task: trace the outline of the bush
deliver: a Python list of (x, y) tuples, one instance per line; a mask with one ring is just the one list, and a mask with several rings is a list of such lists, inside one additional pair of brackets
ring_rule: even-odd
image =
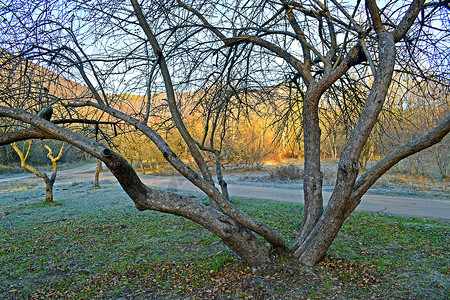
[(280, 166), (279, 166), (274, 169), (270, 171), (269, 177), (272, 179), (276, 179), (284, 181), (298, 180), (303, 179), (303, 170), (296, 166), (291, 164)]
[(0, 175), (6, 175), (19, 174), (23, 174), (25, 173), (24, 169), (23, 169), (19, 167), (9, 167), (1, 166), (0, 164)]

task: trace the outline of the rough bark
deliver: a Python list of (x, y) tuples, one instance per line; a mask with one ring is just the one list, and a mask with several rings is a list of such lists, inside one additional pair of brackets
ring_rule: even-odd
[(43, 178), (46, 185), (46, 198), (44, 202), (47, 203), (52, 203), (53, 201), (53, 189), (54, 181), (52, 181), (46, 176), (44, 177)]
[(318, 91), (316, 84), (311, 84), (306, 94), (303, 111), (303, 125), (305, 133), (304, 140), (305, 161), (303, 186), (304, 192), (304, 200), (305, 206), (301, 232), (298, 238), (290, 248), (294, 249), (300, 245), (313, 229), (323, 212), (322, 184), (323, 180), (320, 164), (320, 139), (321, 131), (319, 126), (318, 103), (321, 94)]

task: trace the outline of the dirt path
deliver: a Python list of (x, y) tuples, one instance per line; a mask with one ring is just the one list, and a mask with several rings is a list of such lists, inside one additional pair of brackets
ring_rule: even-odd
[[(372, 211), (405, 216), (445, 219), (450, 219), (450, 201), (446, 200), (417, 198), (397, 197), (393, 197), (381, 195), (365, 195), (357, 209), (359, 211)], [(303, 194), (302, 190), (292, 189), (287, 189), (249, 185), (241, 184), (228, 184), (230, 195), (232, 196), (288, 202), (299, 203), (303, 204)], [(147, 175), (142, 175), (141, 177), (144, 183), (150, 186), (161, 188), (171, 188), (177, 190), (199, 191), (196, 187), (185, 179), (181, 177), (163, 177)], [(324, 190), (323, 195), (325, 204), (327, 203), (331, 193)]]
[[(442, 199), (413, 198), (381, 195), (369, 195), (363, 196), (361, 203), (357, 208), (358, 211), (364, 211), (381, 212), (387, 214), (401, 215), (411, 217), (419, 217), (437, 219), (450, 219), (450, 201)], [(239, 183), (232, 183), (228, 185), (230, 194), (232, 196), (288, 202), (298, 203), (303, 204), (303, 192), (299, 189), (290, 189), (271, 187), (257, 186), (244, 182)], [(141, 175), (141, 178), (146, 185), (158, 188), (169, 188), (175, 190), (199, 192), (199, 189), (182, 177), (166, 177), (146, 175)], [(58, 178), (55, 185), (77, 182), (93, 181), (95, 165), (89, 165), (59, 172)], [(101, 173), (100, 178), (104, 183), (115, 184), (119, 184), (113, 175), (107, 171), (106, 173)], [(326, 205), (331, 194), (330, 192), (324, 191), (323, 196)], [(8, 179), (13, 181), (21, 177)]]

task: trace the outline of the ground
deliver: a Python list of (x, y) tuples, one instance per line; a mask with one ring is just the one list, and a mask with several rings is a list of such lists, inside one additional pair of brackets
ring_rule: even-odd
[[(102, 172), (101, 188), (92, 187), (93, 175), (86, 172), (86, 179), (74, 180), (69, 173), (64, 173), (56, 180), (54, 205), (41, 204), (45, 194), (42, 183), (36, 178), (0, 182), (0, 295), (0, 299), (48, 299), (52, 298), (75, 299), (227, 299), (333, 299), (448, 299), (450, 294), (450, 250), (449, 221), (389, 216), (384, 213), (353, 213), (332, 246), (323, 262), (311, 269), (301, 268), (294, 262), (288, 259), (280, 261), (277, 268), (269, 269), (260, 274), (253, 274), (249, 268), (214, 236), (194, 223), (177, 217), (149, 211), (139, 213), (121, 189)], [(297, 234), (300, 227), (302, 207), (295, 203), (279, 202), (233, 197), (234, 203), (275, 228), (289, 241)], [(194, 197), (198, 194), (184, 191)], [(239, 174), (236, 178), (250, 174)]]

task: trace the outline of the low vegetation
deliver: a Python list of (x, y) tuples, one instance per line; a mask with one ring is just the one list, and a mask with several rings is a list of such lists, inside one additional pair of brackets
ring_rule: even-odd
[[(37, 179), (31, 178), (26, 180), (0, 183), (0, 295), (0, 299), (96, 299), (153, 299), (160, 298), (223, 299), (228, 298), (241, 299), (349, 299), (447, 299), (450, 293), (450, 245), (448, 221), (413, 219), (365, 213), (353, 213), (343, 227), (324, 260), (316, 267), (310, 269), (300, 268), (289, 260), (281, 261), (277, 268), (255, 274), (216, 237), (193, 222), (174, 216), (151, 211), (138, 212), (122, 190), (114, 185), (102, 184), (100, 188), (94, 188), (87, 182), (56, 185), (55, 191), (58, 195), (54, 204), (41, 204), (39, 199), (43, 191), (35, 183)], [(302, 207), (292, 204), (234, 198), (234, 203), (275, 228), (288, 240), (294, 239), (300, 229)]]
[(283, 181), (302, 180), (303, 178), (303, 169), (299, 168), (299, 167), (292, 164), (288, 164), (286, 165), (281, 165), (276, 167), (272, 170), (270, 171), (269, 176), (270, 179), (278, 179)]
[[(434, 165), (421, 165), (421, 169), (425, 170), (423, 174), (411, 174), (408, 167), (403, 165), (397, 166), (382, 176), (367, 193), (371, 194), (410, 197), (416, 197), (434, 199), (450, 199), (450, 178), (440, 178), (439, 169)], [(228, 183), (245, 182), (246, 185), (257, 185), (298, 189), (303, 186), (303, 165), (297, 160), (290, 160), (283, 165), (269, 166), (261, 167), (257, 169), (231, 169), (224, 172), (230, 176)], [(337, 162), (333, 160), (323, 160), (322, 163), (323, 186), (324, 190), (331, 191), (335, 182), (337, 169)], [(168, 175), (168, 172), (162, 174)], [(370, 164), (374, 163), (371, 160)]]

